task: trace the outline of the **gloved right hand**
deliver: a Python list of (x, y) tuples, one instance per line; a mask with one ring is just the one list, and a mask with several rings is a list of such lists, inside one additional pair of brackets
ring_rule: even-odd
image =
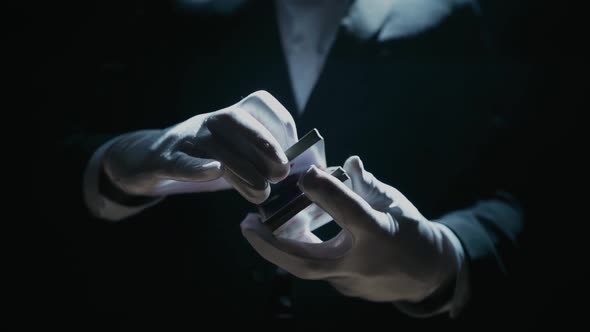
[(208, 191), (230, 185), (249, 201), (256, 204), (263, 202), (270, 194), (269, 182), (276, 182), (285, 178), (289, 172), (289, 164), (284, 151), (298, 140), (293, 117), (275, 98), (265, 91), (258, 91), (248, 96), (233, 106), (213, 112), (198, 115), (167, 129), (138, 131), (123, 135), (113, 141), (103, 157), (103, 168), (113, 184), (129, 194), (148, 196), (158, 196), (186, 192)]
[(241, 223), (242, 233), (257, 252), (264, 258), (296, 276), (305, 279), (327, 281), (343, 294), (377, 302), (418, 303), (454, 284), (462, 259), (460, 245), (451, 231), (438, 223), (427, 220), (409, 200), (395, 188), (381, 182), (366, 170), (359, 157), (351, 157), (344, 163), (344, 168), (351, 178), (352, 189), (329, 174), (312, 166), (299, 180), (299, 186), (304, 194), (332, 217), (341, 226), (342, 231), (332, 239), (322, 242), (307, 229), (298, 239), (277, 237), (261, 222), (259, 215), (249, 214)]

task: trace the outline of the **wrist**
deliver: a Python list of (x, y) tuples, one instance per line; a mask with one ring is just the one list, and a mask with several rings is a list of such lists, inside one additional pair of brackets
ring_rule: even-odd
[[(138, 206), (125, 205), (126, 200), (121, 200), (124, 204), (117, 203), (115, 198), (113, 198), (104, 189), (104, 183), (103, 181), (102, 192), (99, 190), (101, 173), (103, 172), (103, 161), (106, 151), (117, 138), (114, 138), (100, 146), (92, 155), (86, 166), (83, 177), (83, 193), (84, 201), (89, 211), (96, 217), (111, 221), (118, 221), (138, 213), (148, 207), (157, 203), (162, 199), (155, 199), (144, 205)], [(110, 181), (107, 176), (106, 180)]]
[(98, 190), (101, 195), (118, 204), (131, 207), (138, 206), (143, 206), (155, 202), (161, 198), (157, 196), (151, 196), (132, 194), (119, 187), (110, 177), (106, 171), (104, 165), (101, 165), (99, 171)]
[(431, 286), (420, 300), (421, 302), (435, 297), (439, 297), (443, 294), (449, 294), (448, 289), (452, 291), (462, 258), (462, 252), (460, 243), (454, 234), (445, 226), (437, 222), (428, 222), (432, 232), (432, 236), (431, 240), (435, 249), (435, 261), (433, 273), (434, 277)]
[(145, 148), (146, 144), (141, 141), (152, 140), (150, 136), (154, 137), (153, 130), (146, 130), (129, 133), (122, 135), (114, 139), (106, 149), (100, 163), (98, 177), (98, 189), (100, 194), (114, 202), (126, 206), (140, 206), (149, 204), (159, 199), (159, 197), (152, 195), (147, 195), (142, 192), (131, 190), (131, 185), (134, 173), (140, 173), (138, 166), (134, 166), (137, 162), (142, 160), (134, 152)]
[(459, 270), (462, 264), (464, 257), (462, 246), (460, 242), (454, 233), (444, 225), (437, 222), (432, 222), (432, 226), (436, 229), (439, 234), (440, 242), (440, 261), (438, 269), (439, 273), (439, 285), (433, 293), (447, 293), (442, 289), (446, 289), (451, 291), (448, 295), (452, 295)]
[(408, 315), (415, 317), (428, 317), (445, 312), (452, 312), (454, 305), (459, 273), (464, 267), (464, 254), (460, 243), (457, 237), (445, 226), (436, 222), (429, 222), (432, 228), (433, 242), (438, 249), (435, 271), (432, 285), (425, 291), (424, 295), (416, 300), (399, 301), (394, 303), (397, 308)]
[(148, 176), (150, 167), (150, 155), (158, 138), (161, 137), (160, 130), (142, 130), (121, 135), (112, 140), (106, 149), (100, 162), (100, 174), (105, 183), (108, 187), (112, 187), (113, 193), (119, 192), (123, 195), (134, 196), (153, 196), (150, 189), (153, 187), (153, 177)]

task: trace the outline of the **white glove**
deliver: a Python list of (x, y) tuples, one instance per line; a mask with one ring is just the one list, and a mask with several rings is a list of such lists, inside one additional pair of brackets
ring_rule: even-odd
[[(333, 218), (320, 207), (316, 204), (312, 204), (301, 211), (283, 225), (274, 231), (272, 232), (276, 237), (311, 243), (319, 243), (323, 242), (312, 232), (324, 225), (333, 221)], [(297, 175), (299, 176), (308, 170), (312, 164), (329, 174), (333, 172), (337, 167), (323, 167), (317, 163), (311, 163)], [(351, 180), (347, 180), (342, 182), (350, 188), (352, 188)]]
[(173, 127), (162, 130), (146, 130), (123, 135), (111, 142), (103, 158), (104, 169), (111, 180), (117, 187), (130, 194), (146, 196), (161, 196), (180, 193), (210, 191), (233, 187), (252, 203), (260, 203), (268, 197), (270, 192), (269, 182), (275, 182), (283, 179), (289, 174), (289, 163), (283, 151), (297, 141), (296, 127), (290, 114), (275, 98), (265, 91), (257, 91), (232, 106), (215, 112), (195, 116)]
[(459, 262), (455, 248), (440, 224), (429, 221), (396, 189), (381, 182), (363, 168), (361, 160), (357, 157), (351, 157), (345, 163), (344, 168), (352, 179), (352, 190), (330, 175), (312, 166), (300, 179), (299, 186), (308, 197), (333, 217), (343, 230), (334, 238), (320, 243), (311, 243), (276, 237), (263, 225), (256, 214), (249, 214), (241, 224), (243, 235), (262, 257), (300, 278), (326, 280), (343, 294), (373, 301), (402, 301), (417, 302), (423, 300), (442, 286), (453, 282)]

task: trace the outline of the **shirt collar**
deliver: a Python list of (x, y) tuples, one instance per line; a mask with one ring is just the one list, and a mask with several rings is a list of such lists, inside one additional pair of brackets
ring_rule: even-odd
[(413, 35), (421, 32), (436, 25), (453, 12), (457, 8), (463, 5), (475, 5), (475, 0), (356, 0), (351, 6), (347, 16), (343, 20), (341, 25), (359, 38), (364, 40), (374, 38), (381, 42), (394, 39)]

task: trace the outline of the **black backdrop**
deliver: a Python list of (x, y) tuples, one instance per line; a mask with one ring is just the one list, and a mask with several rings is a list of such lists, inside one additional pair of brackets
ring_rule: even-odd
[[(149, 308), (141, 308), (143, 314), (131, 313), (124, 303), (108, 303), (108, 294), (118, 289), (100, 289), (100, 277), (114, 280), (125, 259), (114, 262), (103, 261), (90, 266), (86, 261), (89, 251), (94, 259), (113, 257), (113, 253), (102, 256), (91, 245), (101, 241), (101, 235), (108, 234), (108, 241), (122, 241), (133, 234), (122, 225), (112, 237), (113, 225), (96, 223), (87, 224), (69, 216), (82, 206), (81, 195), (73, 194), (77, 182), (64, 180), (64, 176), (77, 177), (81, 174), (63, 174), (62, 155), (54, 143), (63, 139), (62, 133), (72, 127), (70, 115), (73, 107), (88, 104), (91, 108), (110, 101), (88, 99), (88, 88), (94, 89), (92, 96), (100, 95), (101, 86), (109, 79), (117, 85), (118, 66), (124, 65), (117, 61), (127, 55), (118, 52), (141, 52), (147, 41), (165, 36), (172, 19), (173, 6), (166, 2), (116, 1), (32, 4), (22, 9), (25, 19), (17, 25), (17, 40), (25, 51), (21, 58), (25, 64), (26, 97), (34, 106), (24, 112), (34, 120), (35, 133), (30, 136), (35, 144), (29, 165), (43, 175), (27, 176), (25, 195), (19, 195), (18, 204), (23, 206), (15, 221), (25, 226), (22, 257), (17, 253), (22, 265), (27, 267), (20, 296), (25, 321), (42, 325), (53, 324), (98, 330), (129, 329), (158, 322), (176, 327), (186, 325), (195, 329), (203, 319), (197, 308), (204, 305), (223, 313), (223, 303), (192, 303), (190, 294), (173, 300), (174, 313), (151, 313)], [(517, 292), (514, 316), (522, 318), (518, 326), (535, 329), (549, 324), (568, 326), (582, 320), (588, 304), (584, 225), (586, 221), (582, 180), (584, 170), (579, 157), (588, 153), (582, 137), (585, 86), (582, 71), (586, 61), (580, 51), (585, 43), (583, 9), (564, 3), (532, 1), (483, 1), (485, 8), (494, 14), (488, 23), (499, 37), (497, 50), (501, 57), (534, 68), (540, 87), (527, 106), (536, 108), (541, 135), (549, 137), (540, 152), (542, 167), (529, 170), (543, 180), (535, 185), (540, 212), (534, 233), (525, 234), (533, 245), (524, 250), (525, 261), (516, 270), (523, 272)], [(397, 316), (391, 327), (436, 327), (441, 322), (437, 319), (424, 322)], [(149, 255), (159, 256), (159, 261), (170, 260), (168, 274), (181, 273), (174, 258), (156, 250)], [(104, 66), (110, 77), (98, 77), (88, 68), (97, 64)], [(490, 320), (479, 324), (508, 324), (506, 320), (490, 316)], [(159, 224), (147, 225), (163, 232), (178, 233)], [(157, 292), (161, 286), (156, 284), (137, 288)], [(214, 268), (223, 271), (225, 262), (220, 262)], [(240, 285), (228, 285), (241, 293)], [(183, 241), (196, 241), (187, 234)], [(223, 323), (231, 322), (232, 316), (228, 315)], [(120, 93), (129, 93), (123, 86)], [(113, 133), (118, 130), (114, 121)]]

